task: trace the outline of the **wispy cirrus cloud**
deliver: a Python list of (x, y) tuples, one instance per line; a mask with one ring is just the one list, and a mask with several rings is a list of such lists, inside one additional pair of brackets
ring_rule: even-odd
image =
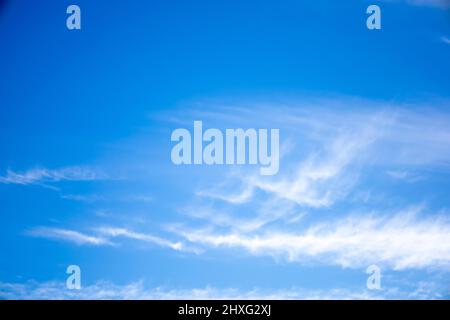
[(78, 231), (68, 229), (44, 227), (37, 227), (26, 231), (24, 235), (35, 237), (68, 242), (78, 245), (91, 245), (96, 246), (113, 245), (117, 245), (119, 244), (113, 241), (116, 238), (125, 238), (148, 243), (178, 251), (182, 251), (197, 252), (192, 248), (187, 247), (181, 242), (173, 242), (163, 238), (154, 235), (136, 232), (125, 228), (105, 227), (94, 228), (92, 233), (88, 234)]
[(53, 281), (43, 282), (30, 281), (23, 283), (6, 283), (0, 282), (0, 298), (20, 300), (213, 300), (282, 300), (356, 300), (407, 299), (445, 299), (449, 293), (444, 290), (436, 290), (435, 286), (425, 286), (420, 283), (417, 289), (410, 291), (401, 290), (394, 288), (372, 291), (360, 288), (334, 288), (326, 290), (322, 289), (313, 289), (293, 288), (273, 290), (265, 289), (242, 290), (234, 288), (219, 288), (212, 286), (182, 289), (173, 289), (161, 287), (146, 288), (143, 281), (134, 282), (122, 285), (118, 285), (108, 281), (99, 281), (90, 285), (82, 286), (81, 290), (68, 290), (63, 281)]
[[(179, 211), (195, 219), (202, 219), (204, 223), (191, 228), (186, 221), (182, 227), (176, 225), (172, 230), (193, 243), (208, 248), (239, 248), (253, 255), (269, 255), (295, 262), (312, 262), (343, 267), (358, 267), (376, 262), (397, 270), (412, 269), (448, 268), (450, 264), (450, 248), (443, 243), (449, 242), (450, 225), (446, 214), (429, 218), (425, 215), (386, 210), (387, 201), (383, 201), (384, 210), (374, 206), (356, 216), (353, 211), (360, 211), (361, 202), (354, 202), (363, 182), (370, 187), (371, 200), (395, 179), (400, 183), (422, 181), (422, 173), (427, 174), (436, 170), (442, 174), (450, 174), (450, 118), (447, 111), (450, 105), (448, 100), (435, 102), (436, 107), (414, 103), (402, 105), (354, 99), (318, 100), (310, 102), (283, 104), (276, 106), (258, 106), (261, 117), (251, 116), (253, 108), (234, 108), (234, 114), (243, 115), (235, 118), (224, 117), (228, 127), (248, 127), (249, 119), (255, 120), (261, 128), (270, 125), (281, 128), (283, 138), (293, 141), (294, 148), (284, 154), (278, 176), (263, 177), (249, 170), (236, 173), (231, 169), (219, 184), (206, 184), (204, 188), (196, 191), (196, 199)], [(328, 213), (325, 220), (318, 213), (337, 211), (333, 220)], [(350, 210), (335, 209), (338, 205), (346, 205)], [(305, 216), (310, 217), (306, 225), (303, 221)], [(217, 120), (220, 109), (213, 114)], [(198, 114), (191, 110), (193, 118)], [(376, 184), (371, 183), (375, 176)]]
[(446, 44), (450, 44), (450, 38), (445, 36), (442, 36), (441, 39), (442, 42)]
[(36, 237), (49, 239), (62, 241), (69, 242), (73, 243), (77, 245), (92, 245), (96, 246), (107, 245), (112, 245), (112, 242), (105, 238), (92, 235), (88, 235), (77, 231), (65, 229), (58, 228), (38, 227), (29, 230), (25, 232), (25, 235)]
[[(390, 117), (382, 115), (357, 115), (352, 117), (353, 123), (349, 120), (343, 121), (336, 125), (326, 121), (339, 121), (343, 115), (330, 116), (317, 109), (316, 115), (296, 111), (295, 108), (285, 107), (283, 114), (290, 114), (289, 119), (279, 118), (270, 110), (265, 110), (264, 114), (271, 114), (276, 126), (288, 122), (288, 128), (282, 131), (287, 139), (294, 136), (303, 138), (308, 146), (313, 140), (315, 148), (309, 149), (301, 148), (303, 159), (298, 159), (298, 155), (291, 155), (288, 150), (282, 160), (283, 166), (280, 174), (274, 177), (262, 177), (256, 174), (230, 175), (236, 178), (228, 187), (225, 183), (222, 188), (208, 186), (206, 190), (196, 191), (198, 196), (219, 200), (237, 205), (252, 201), (258, 190), (264, 191), (277, 197), (287, 199), (300, 205), (317, 208), (330, 206), (349, 192), (356, 182), (357, 176), (356, 172), (357, 162), (364, 158), (371, 145), (380, 137), (387, 122), (391, 121)], [(237, 185), (236, 180), (241, 180), (241, 186)], [(323, 121), (318, 122), (319, 118)]]
[(97, 194), (62, 194), (61, 197), (62, 199), (74, 201), (79, 202), (89, 203), (100, 202), (111, 202), (115, 201), (122, 202), (133, 202), (150, 203), (154, 200), (151, 196), (138, 194), (134, 195), (109, 196)]
[[(266, 196), (287, 200), (305, 208), (328, 208), (345, 199), (357, 188), (362, 178), (374, 168), (388, 173), (391, 178), (402, 178), (397, 173), (418, 171), (422, 167), (429, 171), (438, 168), (449, 171), (450, 167), (450, 119), (448, 113), (419, 104), (402, 106), (394, 104), (347, 99), (335, 101), (322, 100), (296, 105), (283, 105), (274, 109), (266, 106), (260, 108), (262, 115), (259, 121), (264, 124), (270, 119), (274, 126), (282, 128), (283, 137), (295, 146), (286, 152), (281, 161), (280, 173), (273, 177), (263, 177), (250, 171), (237, 174), (228, 174), (223, 183), (214, 186), (208, 185), (196, 192), (197, 196), (231, 204), (237, 206), (253, 202), (262, 190)], [(243, 119), (248, 119), (251, 111), (237, 108)], [(402, 180), (410, 182), (424, 177), (410, 174)], [(444, 109), (449, 108), (449, 101), (438, 102)], [(232, 120), (237, 122), (234, 126), (246, 127), (238, 120)], [(330, 105), (330, 110), (324, 110), (322, 105)], [(362, 109), (355, 108), (359, 105), (367, 105)]]
[(56, 169), (38, 168), (31, 169), (23, 172), (16, 172), (8, 169), (5, 176), (0, 176), (0, 183), (9, 184), (18, 184), (23, 185), (42, 184), (63, 181), (89, 181), (105, 179), (106, 175), (92, 169), (84, 167), (74, 166), (76, 167), (68, 167)]
[(183, 244), (180, 242), (172, 242), (167, 240), (163, 238), (152, 235), (136, 232), (129, 230), (125, 228), (102, 227), (100, 228), (94, 229), (99, 233), (108, 237), (116, 238), (118, 237), (122, 237), (131, 239), (155, 244), (162, 247), (166, 247), (170, 248), (174, 250), (181, 251), (185, 249)]
[(383, 265), (396, 270), (434, 268), (449, 270), (450, 266), (450, 221), (448, 217), (442, 216), (435, 216), (427, 218), (418, 218), (416, 209), (387, 216), (373, 214), (367, 215), (349, 216), (330, 222), (317, 222), (300, 232), (264, 229), (257, 233), (243, 233), (237, 229), (227, 232), (211, 230), (210, 228), (193, 230), (181, 229), (175, 231), (192, 243), (211, 248), (240, 248), (254, 255), (267, 255), (277, 257), (283, 257), (292, 262), (319, 263), (354, 268), (375, 264)]
[(303, 161), (290, 173), (279, 179), (265, 179), (258, 176), (254, 176), (246, 181), (255, 187), (267, 192), (274, 194), (279, 197), (288, 199), (298, 204), (313, 207), (326, 207), (331, 205), (337, 200), (347, 194), (355, 182), (355, 175), (349, 173), (349, 168), (351, 164), (356, 165), (359, 156), (363, 155), (368, 146), (376, 139), (376, 132), (372, 129), (369, 123), (367, 129), (361, 132), (357, 136), (347, 137), (343, 134), (329, 143), (327, 143), (322, 152), (314, 153), (310, 155)]
[(142, 281), (136, 282), (124, 285), (117, 285), (113, 283), (105, 281), (100, 281), (92, 285), (86, 286), (79, 290), (69, 290), (65, 287), (63, 282), (52, 281), (41, 283), (31, 281), (23, 284), (11, 283), (0, 283), (0, 297), (6, 299), (31, 300), (29, 299), (46, 300), (101, 300), (105, 299), (120, 300), (201, 300), (216, 299), (220, 300), (237, 299), (251, 300), (284, 299), (378, 299), (382, 299), (381, 295), (374, 294), (365, 290), (360, 290), (360, 292), (353, 292), (343, 289), (336, 289), (325, 292), (318, 290), (314, 291), (302, 290), (257, 290), (243, 291), (231, 288), (221, 289), (210, 287), (187, 289), (165, 289), (161, 287), (146, 289)]

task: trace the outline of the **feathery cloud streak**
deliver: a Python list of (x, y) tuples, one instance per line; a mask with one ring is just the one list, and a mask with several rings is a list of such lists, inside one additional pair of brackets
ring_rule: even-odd
[(5, 176), (0, 176), (0, 183), (9, 184), (15, 184), (26, 185), (64, 181), (90, 181), (102, 179), (105, 179), (105, 175), (96, 172), (91, 169), (82, 167), (64, 167), (66, 168), (55, 169), (37, 168), (22, 172), (16, 172), (8, 170)]

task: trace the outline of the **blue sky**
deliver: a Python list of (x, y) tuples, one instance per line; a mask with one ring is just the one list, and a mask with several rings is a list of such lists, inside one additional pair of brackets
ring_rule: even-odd
[[(450, 240), (450, 81), (450, 12), (444, 0), (405, 1), (243, 1), (44, 1), (0, 0), (0, 212), (0, 298), (262, 298), (450, 298)], [(260, 176), (254, 166), (175, 166), (171, 161), (171, 132), (178, 127), (192, 129), (194, 120), (201, 120), (208, 128), (280, 128), (280, 172), (274, 176)], [(66, 7), (74, 2), (82, 8), (82, 30), (69, 31), (66, 27)], [(382, 30), (370, 31), (366, 28), (366, 6), (375, 3), (382, 8)], [(82, 290), (65, 289), (67, 265), (79, 265), (82, 271)], [(382, 271), (381, 290), (366, 289), (366, 268), (375, 263)]]

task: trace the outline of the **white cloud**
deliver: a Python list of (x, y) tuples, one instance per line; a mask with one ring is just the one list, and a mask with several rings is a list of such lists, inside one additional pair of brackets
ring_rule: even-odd
[(61, 197), (63, 199), (80, 202), (90, 203), (102, 201), (103, 202), (107, 201), (110, 202), (114, 201), (125, 202), (133, 202), (150, 203), (153, 201), (152, 197), (144, 195), (124, 195), (116, 196), (118, 195), (109, 196), (94, 194), (62, 194)]
[[(293, 203), (282, 199), (270, 198), (269, 199), (258, 201), (256, 207), (253, 208), (250, 215), (246, 217), (237, 215), (230, 211), (213, 208), (207, 206), (203, 207), (199, 206), (186, 207), (179, 211), (192, 218), (207, 221), (208, 225), (219, 227), (228, 227), (241, 232), (250, 232), (255, 231), (266, 226), (266, 225), (281, 219), (288, 221), (292, 224), (301, 220), (301, 218), (305, 216), (305, 212), (299, 212), (295, 207)], [(174, 230), (174, 228), (169, 228), (170, 230)]]
[(362, 155), (366, 149), (375, 139), (375, 133), (370, 127), (354, 136), (350, 137), (345, 134), (336, 138), (328, 145), (324, 149), (325, 151), (318, 154), (312, 154), (305, 160), (299, 164), (295, 171), (278, 180), (274, 179), (267, 179), (257, 176), (252, 177), (248, 181), (254, 186), (260, 189), (276, 195), (276, 196), (290, 200), (300, 205), (312, 207), (327, 207), (331, 205), (338, 199), (343, 197), (348, 193), (355, 182), (355, 176), (348, 170), (351, 164), (355, 165), (359, 155)]
[(105, 281), (100, 281), (88, 286), (83, 286), (81, 290), (67, 290), (64, 282), (52, 281), (40, 283), (35, 281), (31, 281), (24, 283), (0, 283), (0, 298), (7, 299), (30, 300), (70, 300), (74, 299), (81, 300), (169, 300), (231, 300), (235, 299), (246, 300), (299, 300), (320, 299), (324, 300), (373, 299), (435, 299), (444, 298), (440, 292), (427, 291), (427, 287), (420, 286), (420, 296), (416, 291), (412, 293), (398, 290), (397, 288), (373, 292), (365, 289), (348, 289), (340, 288), (325, 290), (320, 290), (296, 288), (275, 290), (269, 290), (255, 289), (247, 291), (231, 288), (217, 288), (209, 286), (201, 288), (179, 289), (169, 289), (160, 287), (152, 288), (145, 288), (143, 281), (120, 285)]
[(233, 194), (224, 194), (223, 192), (219, 191), (205, 190), (207, 191), (197, 191), (196, 194), (197, 196), (206, 197), (214, 199), (220, 200), (234, 204), (241, 204), (246, 202), (250, 200), (253, 195), (254, 189), (255, 188), (251, 185), (246, 185), (240, 192)]
[(84, 234), (80, 232), (71, 230), (55, 228), (40, 227), (29, 230), (25, 234), (29, 236), (65, 241), (73, 243), (77, 245), (92, 245), (96, 246), (105, 245), (111, 245), (112, 243), (106, 238), (89, 235)]
[(0, 183), (28, 185), (62, 181), (91, 181), (105, 178), (105, 175), (96, 172), (91, 169), (83, 167), (64, 167), (66, 168), (55, 169), (37, 168), (22, 172), (16, 172), (8, 170), (5, 176), (0, 176)]
[(245, 234), (237, 231), (226, 233), (217, 232), (211, 229), (201, 230), (193, 230), (179, 229), (178, 233), (193, 243), (215, 248), (241, 248), (255, 255), (270, 255), (276, 257), (285, 257), (288, 261), (297, 262), (316, 262), (353, 268), (370, 265), (374, 263), (398, 270), (408, 269), (439, 268), (449, 269), (450, 265), (450, 220), (444, 216), (418, 219), (416, 212), (413, 210), (391, 216), (378, 217), (374, 215), (350, 216), (330, 222), (313, 224), (303, 232), (284, 232), (280, 230), (265, 230), (259, 233)]
[(77, 231), (58, 228), (38, 227), (29, 230), (25, 232), (25, 235), (36, 237), (69, 242), (79, 245), (92, 245), (96, 246), (107, 245), (116, 245), (116, 243), (111, 240), (121, 237), (130, 239), (154, 244), (163, 247), (169, 248), (177, 251), (181, 251), (197, 253), (198, 252), (195, 248), (187, 247), (182, 242), (173, 242), (157, 236), (132, 231), (125, 228), (103, 227), (94, 229), (94, 235), (90, 235)]
[(97, 228), (96, 231), (108, 237), (123, 237), (136, 240), (152, 243), (163, 247), (167, 247), (179, 251), (186, 249), (181, 242), (172, 242), (162, 238), (152, 235), (135, 232), (124, 228), (119, 228), (104, 227), (100, 228)]
[[(386, 167), (385, 171), (398, 172), (399, 168), (411, 170), (425, 166), (427, 170), (439, 167), (449, 170), (450, 166), (450, 117), (438, 108), (432, 109), (428, 106), (418, 104), (412, 105), (396, 105), (376, 102), (346, 99), (335, 99), (301, 103), (276, 107), (260, 107), (262, 118), (254, 120), (268, 126), (267, 117), (271, 120), (272, 126), (281, 128), (283, 138), (296, 144), (281, 159), (280, 173), (273, 177), (263, 177), (248, 171), (243, 173), (228, 175), (226, 179), (232, 182), (213, 186), (205, 186), (203, 190), (197, 191), (196, 195), (222, 201), (234, 205), (240, 205), (254, 201), (260, 190), (268, 195), (289, 200), (301, 206), (313, 208), (327, 208), (344, 199), (354, 190), (365, 170), (375, 167)], [(239, 110), (243, 119), (255, 118), (247, 115), (249, 110)], [(435, 103), (445, 109), (450, 105), (447, 100)], [(241, 123), (231, 123), (227, 126), (246, 127)], [(323, 109), (323, 105), (330, 105), (328, 110)], [(367, 108), (358, 109), (361, 104)], [(412, 176), (405, 181), (414, 180)]]
[[(283, 104), (279, 106), (258, 106), (258, 117), (252, 116), (251, 109), (234, 109), (241, 116), (226, 123), (226, 127), (279, 127), (285, 139), (291, 140), (296, 145), (283, 157), (279, 175), (272, 177), (264, 177), (244, 171), (240, 175), (228, 170), (219, 184), (207, 183), (183, 212), (192, 218), (205, 220), (206, 224), (190, 228), (187, 222), (171, 229), (193, 243), (209, 248), (241, 248), (252, 254), (281, 256), (296, 262), (316, 262), (347, 267), (356, 267), (377, 263), (396, 269), (449, 268), (450, 261), (450, 225), (444, 214), (434, 219), (421, 218), (399, 212), (389, 212), (385, 208), (393, 203), (378, 187), (387, 177), (407, 182), (415, 182), (424, 177), (416, 172), (432, 174), (434, 170), (446, 174), (450, 173), (450, 117), (446, 111), (450, 106), (449, 100), (434, 101), (433, 106), (415, 103), (402, 105), (354, 99), (340, 98), (333, 100), (317, 100), (310, 102)], [(370, 209), (371, 201), (381, 201), (384, 209), (377, 210), (379, 217), (369, 214), (341, 216), (362, 204)], [(336, 221), (322, 222), (318, 213), (328, 213), (336, 211)], [(368, 186), (366, 182), (376, 174), (377, 183)], [(367, 190), (363, 198), (358, 187), (364, 183)], [(343, 202), (351, 208), (335, 207)], [(309, 220), (308, 225), (303, 224), (305, 215)], [(215, 119), (204, 119), (213, 125)], [(192, 117), (198, 118), (194, 110)], [(414, 199), (416, 203), (424, 199)]]
[(220, 190), (213, 190), (209, 188), (205, 191), (196, 192), (198, 195), (228, 202), (237, 205), (251, 201), (257, 189), (267, 192), (279, 198), (287, 199), (300, 205), (318, 208), (330, 206), (337, 200), (345, 196), (350, 190), (356, 181), (355, 168), (348, 168), (361, 159), (367, 149), (378, 137), (379, 132), (375, 129), (384, 125), (384, 119), (377, 121), (366, 119), (367, 121), (362, 128), (346, 128), (337, 133), (323, 135), (321, 139), (328, 135), (330, 140), (321, 141), (316, 149), (311, 151), (307, 157), (298, 163), (294, 163), (288, 159), (283, 159), (286, 168), (283, 173), (275, 177), (262, 177), (258, 175), (243, 175), (239, 177), (243, 185), (240, 192), (236, 192), (235, 184), (231, 186), (233, 190), (226, 190), (226, 186)]

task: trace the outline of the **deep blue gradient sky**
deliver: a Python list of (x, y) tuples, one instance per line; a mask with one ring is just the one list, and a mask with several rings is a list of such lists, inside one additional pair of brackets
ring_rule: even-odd
[[(116, 298), (135, 297), (130, 291), (138, 292), (137, 297), (192, 297), (194, 288), (200, 297), (240, 296), (319, 297), (449, 298), (450, 185), (450, 12), (444, 1), (375, 1), (382, 9), (382, 30), (369, 31), (366, 27), (368, 1), (253, 1), (165, 1), (111, 0), (41, 1), (9, 0), (0, 5), (0, 298), (55, 298), (67, 296), (65, 267), (74, 263), (82, 268), (82, 290), (73, 297), (97, 298), (100, 288), (108, 287)], [(283, 154), (279, 175), (266, 180), (254, 175), (253, 167), (175, 167), (170, 160), (170, 133), (178, 127), (191, 128), (195, 119), (212, 128), (280, 128)], [(366, 290), (366, 269), (371, 263), (381, 266), (383, 276), (382, 291)], [(72, 3), (81, 6), (82, 30), (69, 31), (66, 27), (66, 7)], [(311, 245), (296, 237), (307, 234), (316, 236)], [(44, 288), (45, 296), (36, 294), (35, 288)], [(181, 242), (182, 251), (170, 246)], [(270, 238), (271, 244), (257, 242)]]

